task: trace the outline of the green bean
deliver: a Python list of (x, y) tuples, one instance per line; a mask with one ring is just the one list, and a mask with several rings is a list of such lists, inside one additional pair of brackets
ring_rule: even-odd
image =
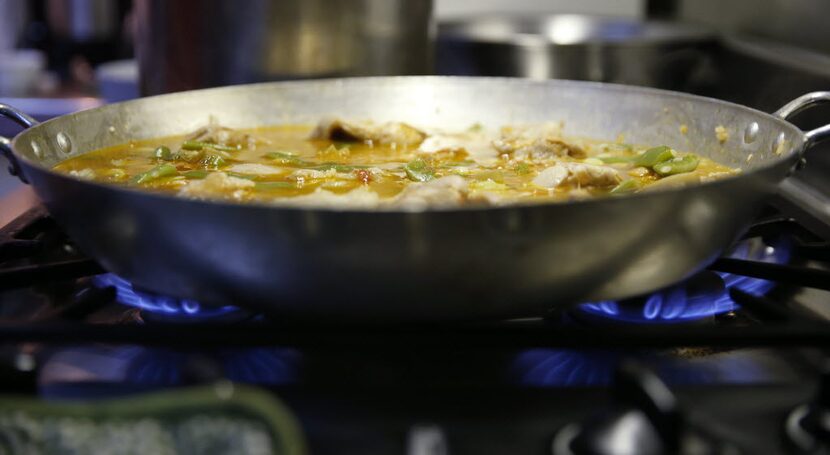
[(209, 171), (205, 170), (192, 170), (186, 172), (182, 174), (185, 178), (190, 179), (203, 179), (207, 177), (210, 173)]
[(248, 180), (255, 180), (259, 177), (255, 175), (253, 175), (234, 172), (226, 172), (227, 176)]
[(290, 182), (274, 181), (268, 182), (255, 182), (255, 189), (265, 190), (278, 189), (296, 188), (296, 184)]
[(211, 168), (217, 168), (224, 165), (225, 161), (223, 157), (219, 155), (209, 154), (205, 155), (201, 161), (204, 166)]
[(365, 169), (369, 166), (355, 165), (347, 165), (335, 163), (324, 163), (319, 165), (314, 166), (310, 166), (311, 169), (323, 171), (327, 171), (333, 169), (337, 172), (349, 172), (353, 171), (357, 169)]
[(682, 157), (678, 157), (658, 164), (653, 168), (655, 172), (662, 176), (666, 176), (691, 172), (695, 170), (699, 163), (699, 159), (697, 156), (689, 154)]
[(634, 165), (651, 168), (660, 163), (671, 159), (675, 156), (672, 151), (668, 146), (657, 146), (659, 147), (654, 147), (647, 150), (642, 154), (637, 157), (634, 161)]
[(434, 179), (435, 175), (433, 170), (422, 158), (417, 158), (403, 166), (404, 170), (409, 178), (414, 181), (421, 182), (425, 182)]
[(626, 163), (632, 163), (639, 157), (635, 156), (626, 157), (614, 156), (608, 156), (604, 157), (597, 157), (602, 161), (607, 164)]
[(276, 161), (279, 164), (294, 166), (306, 166), (312, 164), (305, 161), (288, 152), (274, 151), (276, 152), (270, 152), (265, 155), (266, 158)]
[(471, 166), (475, 164), (475, 162), (471, 160), (464, 160), (460, 161), (450, 161), (442, 163), (441, 166), (443, 168), (466, 167)]
[(199, 141), (189, 140), (183, 142), (181, 148), (185, 150), (201, 150), (205, 148), (210, 148), (221, 151), (230, 152), (238, 151), (241, 148), (237, 147), (224, 145), (207, 142)]
[(141, 184), (169, 176), (178, 174), (176, 167), (170, 164), (165, 163), (157, 166), (147, 171), (134, 176), (131, 181), (136, 184)]
[(158, 147), (154, 151), (154, 156), (159, 159), (165, 160), (166, 161), (170, 161), (178, 159), (178, 155), (173, 153), (169, 147), (163, 145)]
[(514, 170), (515, 170), (516, 174), (521, 175), (529, 174), (531, 171), (531, 169), (529, 165), (525, 163), (520, 163), (518, 164), (517, 164)]
[(629, 179), (624, 181), (608, 192), (613, 195), (617, 195), (631, 193), (636, 191), (640, 189), (640, 183), (635, 179)]

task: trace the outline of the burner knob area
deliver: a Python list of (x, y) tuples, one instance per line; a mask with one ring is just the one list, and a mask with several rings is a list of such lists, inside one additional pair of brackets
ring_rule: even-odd
[(815, 404), (800, 406), (793, 410), (787, 418), (785, 430), (788, 440), (800, 454), (830, 454), (830, 411), (827, 407)]
[(799, 453), (808, 454), (830, 454), (830, 359), (826, 359), (823, 364), (821, 370), (821, 379), (817, 396), (814, 402), (802, 405), (794, 409), (789, 415), (785, 423), (785, 431), (788, 441)]
[(614, 389), (614, 397), (615, 405), (611, 410), (593, 417), (582, 423), (569, 425), (560, 430), (555, 437), (552, 446), (553, 455), (649, 455), (674, 454), (679, 452), (680, 432), (682, 421), (674, 396), (665, 384), (652, 372), (636, 363), (625, 362), (618, 368)]
[(582, 424), (572, 424), (559, 431), (554, 440), (552, 450), (554, 455), (656, 455), (672, 453), (666, 449), (657, 431), (645, 414), (637, 410), (630, 409), (625, 411), (621, 409), (592, 419)]
[(748, 452), (735, 445), (700, 422), (687, 423), (681, 413), (674, 394), (653, 372), (635, 362), (623, 362), (618, 369), (613, 388), (614, 404), (606, 411), (584, 421), (565, 426), (556, 433), (551, 447), (552, 455), (740, 455)]

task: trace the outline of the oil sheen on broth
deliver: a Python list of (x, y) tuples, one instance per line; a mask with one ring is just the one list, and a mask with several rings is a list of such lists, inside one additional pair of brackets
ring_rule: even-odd
[(475, 124), (464, 131), (430, 132), (402, 123), (349, 122), (338, 119), (324, 119), (317, 125), (283, 125), (238, 131), (212, 123), (188, 135), (132, 142), (86, 153), (57, 164), (55, 169), (79, 178), (196, 198), (300, 206), (366, 209), (417, 210), (475, 205), (486, 206), (616, 196), (674, 186), (700, 183), (739, 172), (706, 158), (660, 146), (638, 146), (562, 136), (559, 123), (523, 126), (506, 126), (490, 132)]

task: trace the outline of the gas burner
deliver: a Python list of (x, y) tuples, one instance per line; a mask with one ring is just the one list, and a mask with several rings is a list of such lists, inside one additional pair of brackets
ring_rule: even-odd
[[(614, 323), (680, 323), (712, 321), (711, 317), (732, 311), (739, 308), (729, 295), (729, 289), (736, 289), (758, 296), (764, 295), (774, 287), (773, 283), (766, 280), (722, 272), (703, 271), (681, 284), (664, 289), (647, 296), (617, 301), (605, 301), (582, 304), (571, 314), (578, 320), (587, 322)], [(741, 242), (732, 251), (728, 257), (742, 260), (780, 264), (788, 263), (790, 256), (790, 244), (782, 239), (767, 242), (759, 238), (752, 238)]]
[(677, 349), (620, 353), (613, 350), (583, 350), (536, 348), (521, 351), (515, 355), (511, 364), (510, 374), (513, 381), (522, 386), (539, 388), (610, 386), (613, 382), (616, 366), (624, 359), (634, 359), (654, 370), (667, 383), (674, 386), (717, 384), (763, 384), (788, 375), (790, 366), (784, 362), (778, 362), (758, 352), (741, 350)]
[(202, 322), (212, 320), (240, 320), (250, 316), (249, 312), (234, 306), (207, 306), (193, 300), (181, 299), (151, 293), (137, 289), (128, 281), (112, 273), (109, 273), (93, 277), (94, 284), (99, 287), (112, 287), (116, 289), (118, 301), (122, 304), (140, 309), (145, 320), (154, 318), (162, 320), (173, 320), (177, 322)]
[(294, 349), (273, 347), (231, 348), (209, 352), (135, 346), (88, 345), (67, 347), (51, 350), (43, 359), (38, 380), (41, 393), (50, 398), (94, 398), (101, 395), (93, 385), (112, 384), (123, 384), (124, 388), (138, 391), (152, 388), (211, 383), (219, 380), (226, 379), (239, 383), (273, 386), (292, 384), (299, 380), (302, 366), (302, 355)]

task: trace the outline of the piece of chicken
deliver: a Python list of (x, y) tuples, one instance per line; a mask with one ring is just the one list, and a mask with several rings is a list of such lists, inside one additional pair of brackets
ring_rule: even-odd
[(250, 134), (219, 125), (214, 118), (211, 118), (208, 125), (200, 128), (186, 136), (186, 140), (205, 142), (224, 145), (234, 147), (238, 147), (250, 149), (255, 149), (257, 144), (268, 142)]
[(229, 197), (233, 199), (240, 200), (246, 194), (246, 190), (255, 186), (254, 181), (229, 176), (223, 172), (214, 172), (207, 175), (204, 179), (190, 181), (179, 190), (179, 194), (187, 197), (220, 199)]
[(371, 122), (350, 122), (335, 118), (322, 119), (311, 134), (310, 139), (324, 139), (340, 141), (356, 141), (371, 142), (376, 144), (406, 146), (417, 146), (427, 137), (425, 133), (405, 123), (395, 122), (390, 122), (378, 125)]
[(584, 150), (576, 145), (565, 142), (561, 136), (561, 127), (557, 124), (545, 124), (531, 127), (521, 127), (503, 128), (501, 137), (493, 142), (493, 146), (501, 153), (510, 155), (514, 158), (536, 160), (567, 156), (581, 158), (587, 156)]
[(313, 192), (303, 195), (290, 198), (282, 198), (274, 199), (275, 204), (292, 206), (342, 209), (372, 209), (377, 208), (380, 203), (380, 198), (378, 194), (364, 186), (355, 189), (345, 193), (335, 193), (319, 187)]
[(452, 175), (421, 183), (413, 183), (409, 185), (400, 193), (390, 201), (389, 205), (411, 211), (420, 211), (432, 207), (451, 207), (460, 205), (464, 200), (467, 187), (467, 183), (463, 177)]
[(554, 188), (566, 183), (579, 187), (593, 186), (600, 187), (604, 187), (616, 185), (622, 181), (619, 171), (609, 166), (604, 166), (581, 163), (565, 162), (563, 163), (558, 163), (543, 170), (533, 179), (533, 183), (538, 186), (545, 188)]

